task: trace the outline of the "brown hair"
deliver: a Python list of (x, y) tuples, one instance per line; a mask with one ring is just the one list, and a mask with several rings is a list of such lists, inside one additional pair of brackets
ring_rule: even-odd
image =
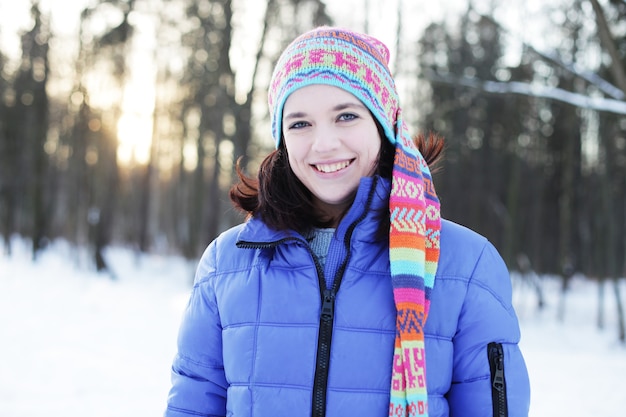
[[(251, 216), (259, 216), (268, 226), (277, 230), (285, 230), (290, 229), (302, 232), (313, 226), (324, 227), (330, 224), (328, 220), (320, 218), (314, 205), (311, 192), (303, 185), (293, 172), (289, 164), (284, 142), (282, 140), (279, 148), (271, 152), (262, 162), (259, 168), (257, 178), (246, 176), (241, 166), (241, 158), (237, 161), (236, 170), (239, 181), (231, 187), (229, 194), (231, 200), (235, 208)], [(414, 142), (429, 166), (432, 174), (437, 171), (443, 155), (444, 141), (440, 135), (431, 132), (427, 137), (422, 134), (414, 136)], [(375, 174), (390, 180), (394, 161), (395, 147), (386, 138), (382, 142)]]

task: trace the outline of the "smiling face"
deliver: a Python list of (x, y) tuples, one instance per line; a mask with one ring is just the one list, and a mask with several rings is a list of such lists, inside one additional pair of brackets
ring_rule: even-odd
[(326, 85), (310, 85), (297, 90), (287, 98), (283, 110), (282, 131), (291, 168), (300, 181), (310, 190), (320, 211), (338, 223), (338, 217), (351, 204), (361, 178), (372, 175), (375, 169), (381, 145), (381, 140), (374, 118), (361, 101), (351, 94), (337, 87)]

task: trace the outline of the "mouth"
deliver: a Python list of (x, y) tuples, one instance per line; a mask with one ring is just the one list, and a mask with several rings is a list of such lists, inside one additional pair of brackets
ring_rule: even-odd
[(339, 171), (349, 166), (354, 160), (348, 160), (344, 161), (330, 164), (317, 164), (313, 165), (317, 171), (319, 171), (325, 173), (331, 173)]

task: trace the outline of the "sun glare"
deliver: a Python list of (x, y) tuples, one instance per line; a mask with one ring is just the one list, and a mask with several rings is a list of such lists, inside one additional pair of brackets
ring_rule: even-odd
[(153, 127), (153, 114), (155, 103), (155, 72), (150, 48), (145, 46), (136, 38), (136, 47), (129, 60), (130, 73), (123, 92), (122, 113), (117, 125), (118, 141), (118, 158), (120, 163), (131, 164), (136, 163), (145, 164), (149, 161)]
[(152, 138), (152, 120), (150, 115), (143, 115), (139, 113), (124, 113), (119, 120), (117, 128), (118, 132), (118, 161), (123, 164), (128, 165), (135, 163), (141, 164), (145, 164), (149, 161)]

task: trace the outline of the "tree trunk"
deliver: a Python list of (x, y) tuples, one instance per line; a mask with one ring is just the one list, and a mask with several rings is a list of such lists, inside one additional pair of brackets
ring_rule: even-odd
[(33, 225), (32, 258), (36, 259), (38, 252), (45, 247), (48, 231), (48, 221), (50, 210), (47, 197), (49, 180), (48, 158), (44, 148), (47, 137), (48, 123), (49, 119), (48, 114), (48, 99), (46, 91), (46, 85), (48, 69), (47, 58), (47, 47), (44, 52), (45, 70), (46, 75), (43, 80), (35, 85), (34, 95), (35, 99), (32, 106), (33, 120), (32, 129), (34, 145), (32, 151), (34, 155), (33, 168), (33, 183), (32, 192), (33, 214)]
[(624, 309), (621, 296), (619, 284), (619, 279), (615, 278), (612, 281), (614, 293), (616, 299), (616, 303), (618, 332), (618, 338), (621, 343), (626, 343), (626, 326), (624, 314)]
[(598, 329), (603, 329), (605, 323), (604, 310), (605, 296), (604, 285), (604, 281), (601, 277), (598, 280), (598, 302), (597, 321), (597, 325)]
[[(153, 151), (151, 151), (149, 160), (143, 171), (142, 175), (140, 191), (139, 214), (138, 219), (139, 223), (138, 238), (138, 243), (139, 251), (143, 253), (147, 253), (150, 246), (150, 232), (149, 228), (151, 216), (150, 210), (152, 195), (152, 179), (155, 172), (153, 158), (154, 158)], [(154, 148), (152, 144), (150, 148)]]

